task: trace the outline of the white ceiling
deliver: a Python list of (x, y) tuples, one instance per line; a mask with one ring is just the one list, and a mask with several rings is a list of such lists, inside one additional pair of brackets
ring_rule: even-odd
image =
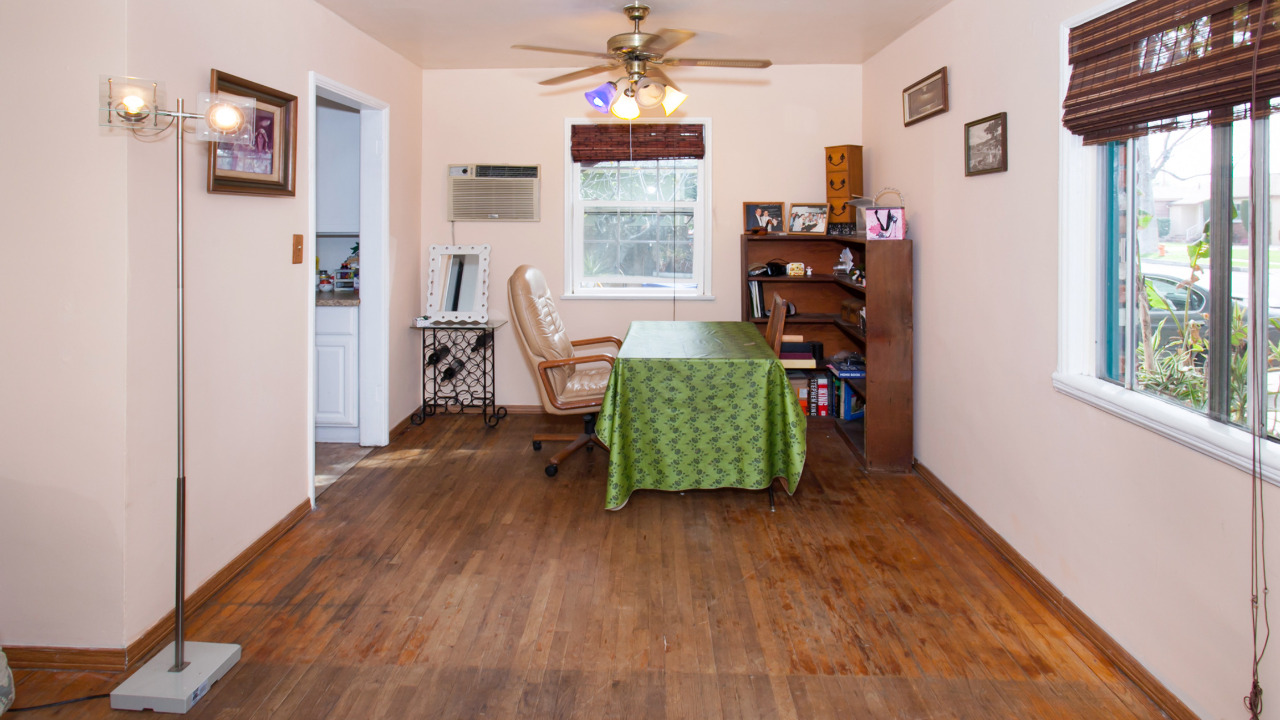
[[(605, 53), (608, 37), (633, 30), (622, 9), (628, 0), (542, 0), (519, 2), (508, 0), (316, 0), (341, 17), (425, 69), (533, 68), (584, 67), (598, 63), (587, 57), (511, 49), (512, 44), (526, 44)], [(770, 59), (776, 64), (860, 64), (950, 0), (679, 0), (650, 0), (651, 13), (640, 29), (652, 33), (664, 28), (691, 30), (698, 35), (669, 54), (677, 57)], [(674, 68), (672, 73), (697, 73), (697, 68)]]

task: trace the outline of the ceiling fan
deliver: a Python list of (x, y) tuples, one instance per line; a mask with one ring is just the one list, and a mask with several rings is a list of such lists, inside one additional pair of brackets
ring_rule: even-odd
[[(600, 112), (609, 112), (616, 92), (623, 81), (627, 83), (618, 97), (637, 98), (642, 108), (665, 104), (663, 95), (678, 95), (681, 102), (685, 97), (660, 67), (689, 66), (752, 68), (760, 69), (769, 67), (772, 63), (764, 59), (719, 59), (666, 57), (667, 52), (695, 36), (695, 32), (685, 30), (664, 29), (655, 34), (642, 32), (639, 27), (650, 11), (650, 7), (640, 2), (633, 2), (623, 7), (623, 13), (634, 22), (633, 31), (616, 35), (607, 40), (607, 53), (518, 44), (511, 48), (585, 56), (605, 61), (600, 64), (540, 81), (540, 85), (558, 85), (616, 69), (624, 69), (626, 77), (604, 85), (586, 96)], [(609, 97), (591, 97), (596, 91)], [(614, 92), (603, 91), (606, 86), (613, 86)]]

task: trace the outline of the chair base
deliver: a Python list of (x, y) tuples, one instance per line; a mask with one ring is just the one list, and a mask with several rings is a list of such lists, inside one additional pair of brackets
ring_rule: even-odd
[(564, 434), (535, 434), (532, 439), (534, 451), (541, 449), (542, 442), (570, 442), (567, 446), (553, 456), (544, 471), (549, 478), (557, 474), (559, 464), (575, 452), (585, 447), (588, 452), (592, 451), (596, 446), (607, 449), (606, 445), (599, 439), (595, 432), (595, 414), (584, 415), (584, 432), (578, 435)]

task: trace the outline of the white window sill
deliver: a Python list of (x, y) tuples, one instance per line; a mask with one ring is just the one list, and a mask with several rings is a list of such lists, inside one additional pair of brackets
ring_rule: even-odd
[[(1145, 394), (1133, 391), (1093, 377), (1058, 372), (1053, 374), (1053, 385), (1057, 391), (1105, 411), (1247, 473), (1251, 473), (1252, 457), (1252, 436), (1244, 430), (1211, 420), (1207, 417)], [(1280, 486), (1280, 449), (1274, 441), (1264, 441), (1261, 446), (1263, 479)]]
[[(607, 294), (603, 293), (599, 294), (580, 293), (578, 294), (564, 294), (560, 296), (560, 300), (633, 300), (666, 301), (672, 300), (672, 294)], [(674, 297), (678, 301), (713, 301), (717, 298), (712, 295), (678, 295)]]

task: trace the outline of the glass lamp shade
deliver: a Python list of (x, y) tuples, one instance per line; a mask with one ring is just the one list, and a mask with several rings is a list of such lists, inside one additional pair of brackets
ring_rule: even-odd
[(102, 75), (100, 79), (99, 92), (99, 124), (108, 127), (141, 127), (147, 120), (156, 125), (157, 113), (163, 106), (165, 99), (164, 86), (162, 82), (142, 78)]
[(608, 114), (614, 99), (617, 94), (617, 87), (615, 83), (611, 82), (607, 82), (592, 90), (584, 94), (586, 98), (593, 108), (603, 114)]
[(200, 117), (196, 121), (196, 135), (200, 140), (237, 144), (251, 144), (253, 139), (256, 103), (253, 99), (221, 93), (200, 92), (197, 99), (197, 113)]
[(644, 78), (637, 83), (635, 91), (635, 99), (640, 108), (647, 109), (657, 108), (660, 105), (668, 88), (662, 83), (648, 78)]
[(629, 93), (624, 92), (618, 94), (611, 107), (612, 114), (622, 119), (630, 120), (639, 116), (640, 112), (636, 99)]
[(687, 99), (688, 95), (668, 86), (662, 100), (662, 104), (665, 114), (668, 116), (673, 112)]

